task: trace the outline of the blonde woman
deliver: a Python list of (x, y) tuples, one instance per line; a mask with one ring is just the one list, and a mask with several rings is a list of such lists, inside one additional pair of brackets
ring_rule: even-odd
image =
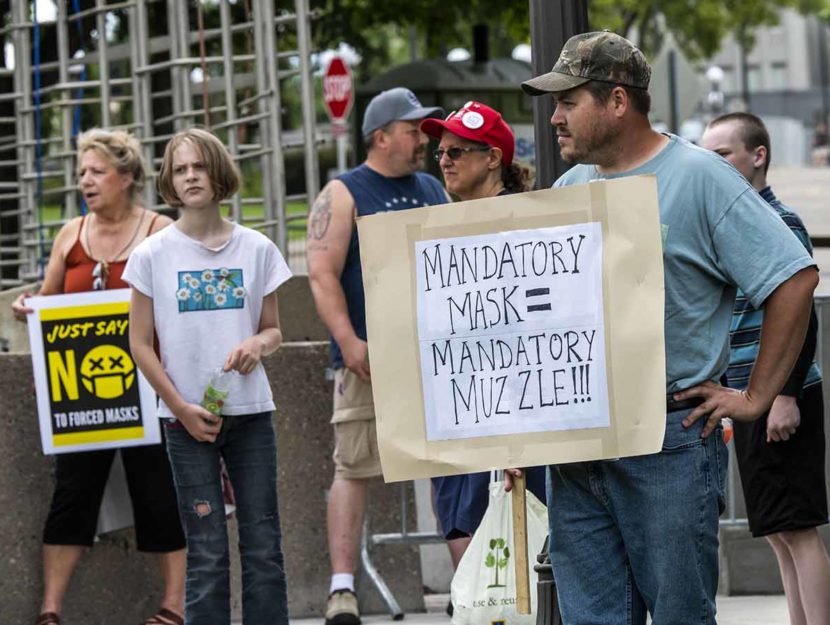
[[(127, 132), (93, 129), (78, 137), (78, 175), (80, 191), (88, 208), (88, 214), (69, 221), (56, 236), (39, 295), (128, 288), (121, 275), (131, 251), (148, 236), (170, 224), (170, 219), (143, 208), (140, 203), (140, 194), (146, 179), (146, 172), (138, 141)], [(59, 625), (63, 599), (76, 566), (85, 549), (92, 546), (102, 497), (116, 450), (62, 454), (56, 456), (56, 484), (43, 535), (44, 594), (37, 625)], [(134, 511), (138, 550), (158, 554), (166, 591), (159, 612), (146, 620), (144, 625), (181, 625), (183, 611), (185, 548), (168, 458), (162, 444), (120, 449)], [(17, 298), (12, 306), (15, 316), (23, 322), (31, 311), (26, 305), (26, 293)]]

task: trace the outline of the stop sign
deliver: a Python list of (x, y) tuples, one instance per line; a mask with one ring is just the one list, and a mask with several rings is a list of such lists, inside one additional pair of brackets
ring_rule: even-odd
[(348, 115), (353, 102), (352, 75), (350, 70), (346, 64), (340, 57), (334, 56), (329, 62), (325, 70), (322, 81), (324, 100), (329, 116), (334, 123), (342, 123)]

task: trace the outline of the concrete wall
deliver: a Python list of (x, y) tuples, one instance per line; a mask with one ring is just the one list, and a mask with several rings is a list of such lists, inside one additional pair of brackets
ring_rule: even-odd
[[(765, 538), (753, 538), (747, 529), (742, 527), (723, 527), (720, 532), (721, 546), (720, 554), (721, 566), (721, 579), (719, 592), (728, 596), (743, 595), (780, 594), (784, 592), (775, 555)], [(830, 526), (826, 525), (819, 529), (826, 548), (830, 551)]]
[[(329, 361), (326, 343), (288, 343), (265, 362), (278, 406), (274, 421), (277, 432), (279, 461), (278, 488), (289, 588), (289, 607), (293, 617), (321, 614), (328, 590), (329, 568), (326, 541), (325, 502), (332, 475), (330, 414), (332, 389), (324, 374)], [(40, 537), (53, 486), (51, 459), (41, 454), (30, 360), (28, 354), (0, 354), (0, 422), (5, 425), (0, 445), (0, 623), (34, 622), (41, 592)], [(83, 558), (70, 588), (65, 608), (66, 621), (95, 625), (114, 622), (138, 622), (155, 611), (162, 595), (153, 559), (136, 551), (131, 529), (107, 535)], [(376, 564), (406, 612), (423, 610), (422, 585), (417, 547), (381, 546), (373, 550)], [(400, 526), (399, 485), (383, 485), (379, 479), (372, 487), (371, 523), (376, 531), (396, 531)], [(385, 610), (376, 592), (364, 578), (359, 578), (359, 592), (365, 612), (380, 612)], [(239, 619), (239, 566), (233, 579), (235, 618)], [(414, 526), (414, 504), (410, 520)]]
[(0, 292), (0, 352), (29, 352), (29, 345), (26, 324), (18, 322), (14, 317), (11, 310), (11, 303), (23, 292), (33, 292), (35, 285), (28, 285)]

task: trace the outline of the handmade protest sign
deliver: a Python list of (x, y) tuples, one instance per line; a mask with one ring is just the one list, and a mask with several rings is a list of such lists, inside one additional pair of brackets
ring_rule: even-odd
[(414, 244), (418, 295), (417, 314), (427, 439), (434, 440), (609, 426), (605, 368), (602, 279), (602, 236), (599, 222), (421, 241)]
[(636, 455), (660, 451), (665, 425), (665, 362), (663, 332), (663, 284), (661, 230), (654, 177), (645, 176), (377, 215), (358, 219), (374, 400), (381, 460), (386, 481), (505, 468)]
[(155, 395), (130, 356), (128, 331), (129, 288), (106, 291), (30, 298), (26, 304), (36, 311), (28, 317), (28, 322), (42, 443), (44, 453), (51, 454), (160, 443), (160, 430), (155, 411)]

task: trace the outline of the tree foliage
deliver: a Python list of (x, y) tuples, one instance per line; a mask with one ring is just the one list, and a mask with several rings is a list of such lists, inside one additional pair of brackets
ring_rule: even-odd
[(524, 1), (505, 2), (501, 0), (469, 0), (465, 2), (449, 2), (441, 0), (313, 0), (313, 4), (324, 11), (323, 31), (328, 34), (355, 35), (360, 40), (379, 25), (394, 23), (404, 28), (414, 26), (424, 38), (426, 56), (437, 53), (443, 47), (452, 47), (469, 42), (471, 24), (488, 23), (515, 37), (526, 39), (528, 35), (529, 3)]
[(653, 55), (661, 48), (666, 31), (670, 31), (687, 58), (694, 60), (710, 57), (717, 53), (724, 37), (730, 33), (734, 34), (739, 43), (750, 50), (755, 44), (754, 32), (759, 27), (778, 24), (780, 10), (787, 8), (795, 9), (806, 14), (820, 14), (828, 9), (828, 0), (654, 0), (648, 3), (637, 0), (590, 0), (590, 14), (592, 26), (599, 28), (608, 28), (636, 41), (647, 55)]
[(358, 50), (372, 71), (377, 70), (378, 62), (389, 61), (394, 51), (386, 50), (390, 41), (404, 42), (405, 49), (410, 26), (417, 32), (418, 57), (431, 58), (445, 55), (448, 50), (458, 46), (470, 49), (472, 45), (472, 28), (474, 24), (489, 24), (491, 36), (491, 48), (496, 55), (508, 55), (517, 43), (529, 41), (529, 3), (523, 0), (508, 2), (501, 0), (469, 0), (465, 2), (450, 2), (444, 0), (312, 0), (312, 6), (322, 11), (322, 17), (315, 25), (315, 40), (318, 46), (335, 46), (341, 41), (347, 42)]
[[(376, 60), (389, 60), (384, 50), (392, 35), (404, 36), (407, 27), (414, 27), (419, 35), (420, 56), (429, 57), (439, 55), (456, 46), (470, 47), (472, 24), (486, 23), (490, 25), (494, 52), (501, 55), (509, 54), (508, 46), (529, 41), (529, 0), (469, 0), (465, 2), (448, 2), (444, 0), (312, 0), (313, 6), (324, 13), (315, 33), (319, 46), (335, 45), (341, 41), (349, 42), (371, 63)], [(685, 55), (692, 60), (710, 57), (717, 53), (724, 37), (732, 32), (748, 50), (754, 45), (754, 33), (757, 28), (778, 23), (780, 10), (786, 7), (830, 19), (830, 0), (650, 0), (589, 0), (590, 26), (595, 29), (607, 28), (632, 39), (651, 57), (659, 51), (667, 31), (671, 33)], [(388, 31), (389, 26), (394, 24), (399, 30)]]

